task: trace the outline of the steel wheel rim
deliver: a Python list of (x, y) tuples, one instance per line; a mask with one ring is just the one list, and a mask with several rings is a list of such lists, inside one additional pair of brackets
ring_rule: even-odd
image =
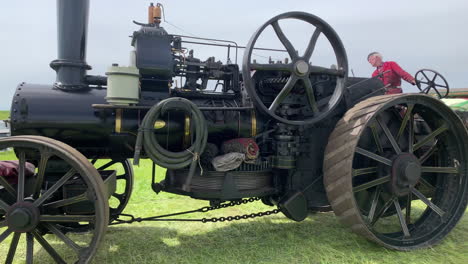
[[(63, 250), (58, 250), (51, 245), (45, 237), (47, 232), (75, 254), (75, 262), (80, 263), (88, 263), (94, 256), (99, 245), (103, 238), (107, 227), (108, 215), (108, 207), (107, 200), (104, 195), (104, 187), (99, 175), (87, 160), (79, 152), (60, 142), (48, 138), (33, 136), (19, 136), (0, 140), (0, 149), (6, 146), (18, 148), (28, 149), (30, 154), (32, 149), (41, 151), (40, 157), (46, 159), (43, 150), (63, 160), (79, 173), (79, 178), (91, 189), (90, 193), (94, 200), (95, 213), (92, 215), (86, 215), (80, 216), (61, 213), (51, 213), (50, 204), (57, 201), (55, 198), (66, 184), (67, 178), (76, 180), (74, 176), (66, 176), (72, 173), (66, 174), (58, 180), (57, 184), (62, 179), (62, 183), (56, 191), (51, 191), (50, 195), (46, 200), (42, 199), (49, 195), (47, 191), (41, 191), (40, 195), (29, 203), (33, 204), (37, 203), (37, 206), (40, 210), (40, 220), (39, 224), (29, 231), (13, 232), (13, 239), (9, 249), (9, 253), (7, 257), (7, 262), (14, 259), (19, 237), (26, 233), (27, 242), (26, 251), (26, 260), (28, 263), (32, 262), (34, 255), (33, 248), (38, 247), (39, 244), (53, 260), (58, 263), (64, 263), (63, 254)], [(56, 218), (62, 219), (59, 221), (92, 221), (94, 228), (91, 239), (89, 239), (85, 246), (81, 246), (83, 241), (75, 241), (61, 232)], [(11, 228), (9, 225), (6, 230), (2, 230), (1, 243), (4, 243), (6, 238), (12, 234), (5, 236)], [(24, 192), (28, 196), (35, 197), (34, 192), (30, 193)], [(33, 178), (34, 187), (39, 178)], [(44, 181), (51, 178), (47, 175), (44, 175)], [(0, 199), (5, 200), (7, 196), (3, 195)], [(19, 194), (21, 188), (16, 186)], [(48, 190), (54, 189), (53, 184)], [(49, 212), (45, 211), (46, 205)], [(4, 218), (8, 221), (8, 216)], [(57, 200), (65, 199), (62, 197)], [(6, 184), (3, 182), (2, 187)]]
[[(367, 204), (369, 210), (363, 210), (354, 191), (348, 202), (341, 202), (357, 208), (356, 210), (348, 210), (348, 215), (353, 211), (354, 216), (347, 216), (343, 222), (352, 226), (354, 231), (389, 248), (400, 250), (407, 250), (430, 246), (435, 244), (445, 237), (462, 216), (466, 207), (468, 183), (467, 178), (467, 169), (468, 146), (466, 130), (459, 118), (449, 108), (439, 101), (427, 96), (415, 95), (393, 96), (394, 99), (380, 106), (375, 115), (365, 121), (366, 130), (377, 116), (381, 115), (393, 105), (404, 104), (415, 104), (412, 112), (421, 114), (422, 118), (434, 126), (440, 122), (440, 116), (447, 118), (443, 123), (448, 123), (448, 133), (452, 136), (448, 136), (442, 133), (434, 138), (439, 138), (436, 148), (443, 150), (449, 148), (451, 153), (441, 151), (436, 155), (451, 155), (452, 160), (455, 153), (460, 163), (457, 176), (445, 177), (450, 173), (440, 173), (436, 175), (437, 181), (435, 187), (441, 187), (430, 202), (437, 207), (428, 206), (418, 219), (410, 219), (412, 224), (408, 225), (406, 215), (408, 209), (403, 209), (400, 203), (390, 202), (390, 207), (401, 207), (395, 211), (398, 215), (394, 217), (401, 227), (399, 231), (386, 233), (380, 232), (371, 223), (373, 217), (378, 214), (379, 210), (374, 208), (378, 207), (378, 202), (375, 202), (375, 196), (371, 197)], [(364, 151), (359, 150), (352, 153), (348, 164), (354, 170), (358, 169), (359, 173), (366, 171), (361, 167), (355, 168), (357, 158), (362, 160), (362, 156), (368, 160), (370, 155)], [(357, 183), (350, 176), (344, 184), (348, 190), (358, 190), (367, 184), (381, 178), (375, 177), (366, 181)], [(332, 205), (335, 211), (342, 218), (345, 213), (333, 197)], [(420, 156), (422, 148), (417, 142), (423, 142), (423, 138), (415, 142), (416, 150)], [(432, 166), (423, 165), (430, 159), (426, 159), (422, 165), (425, 171), (433, 170)], [(444, 210), (444, 219), (436, 212), (437, 208)], [(354, 148), (359, 148), (363, 142), (359, 139), (355, 144)], [(327, 188), (330, 189), (332, 185), (331, 181), (325, 180)], [(361, 130), (356, 138), (364, 137), (364, 130)], [(449, 194), (455, 187), (456, 193), (451, 199)], [(451, 164), (441, 163), (437, 164), (446, 168)], [(384, 186), (390, 181), (385, 182), (374, 186)], [(372, 187), (365, 190), (376, 190), (378, 187)], [(412, 196), (419, 198), (416, 194), (411, 191)], [(407, 230), (404, 230), (403, 224), (407, 224)], [(414, 189), (418, 190), (419, 186), (415, 184)], [(371, 209), (373, 213), (371, 217), (369, 212)], [(395, 130), (395, 137), (399, 134)], [(385, 134), (382, 130), (380, 135)], [(437, 131), (435, 127), (432, 132)], [(371, 203), (377, 204), (374, 207)], [(421, 112), (426, 109), (426, 113)], [(435, 118), (434, 114), (439, 116)], [(414, 204), (413, 200), (410, 204)]]

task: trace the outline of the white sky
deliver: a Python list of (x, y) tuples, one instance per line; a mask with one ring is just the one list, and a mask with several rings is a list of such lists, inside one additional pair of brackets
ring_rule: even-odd
[[(188, 0), (161, 0), (165, 7), (167, 21), (185, 30), (184, 32), (167, 24), (162, 24), (170, 34), (192, 34), (203, 37), (233, 40), (244, 46), (256, 29), (273, 16), (288, 11), (303, 11), (317, 15), (329, 23), (339, 34), (347, 51), (350, 68), (354, 70), (356, 76), (369, 76), (373, 70), (366, 60), (367, 54), (372, 51), (379, 51), (384, 55), (384, 59), (396, 61), (411, 74), (422, 68), (430, 68), (438, 71), (446, 77), (451, 87), (458, 88), (468, 87), (467, 65), (468, 61), (468, 39), (465, 28), (468, 24), (468, 0), (452, 0), (440, 1), (430, 0), (394, 1), (358, 0), (291, 0), (287, 1), (267, 0), (239, 0), (235, 1), (213, 0), (198, 1)], [(2, 28), (0, 36), (0, 109), (8, 109), (16, 85), (23, 81), (30, 83), (51, 84), (55, 79), (55, 72), (47, 66), (56, 56), (56, 1), (50, 0), (30, 1), (4, 1), (0, 6), (0, 24)], [(94, 67), (90, 74), (103, 75), (110, 63), (127, 64), (128, 54), (131, 49), (129, 35), (139, 27), (131, 23), (132, 20), (146, 22), (147, 5), (151, 1), (141, 0), (91, 0), (91, 10), (89, 30), (87, 63)], [(304, 32), (301, 27), (286, 24), (284, 30), (291, 39), (306, 43), (310, 36), (310, 32)], [(225, 50), (194, 47), (196, 56), (203, 60), (213, 55), (225, 62)], [(319, 54), (317, 61), (326, 60), (329, 54)], [(271, 43), (275, 49), (277, 41), (266, 38), (264, 43)], [(404, 89), (411, 92), (414, 88), (405, 83)], [(239, 63), (243, 60), (240, 55)]]

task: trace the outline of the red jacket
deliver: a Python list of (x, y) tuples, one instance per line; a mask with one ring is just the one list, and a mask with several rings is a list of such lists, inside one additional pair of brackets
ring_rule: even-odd
[(414, 77), (402, 69), (396, 62), (389, 61), (385, 62), (373, 72), (372, 77), (374, 77), (384, 72), (383, 76), (378, 77), (384, 84), (384, 85), (388, 87), (386, 94), (402, 93), (401, 84), (401, 78), (408, 82), (414, 82)]

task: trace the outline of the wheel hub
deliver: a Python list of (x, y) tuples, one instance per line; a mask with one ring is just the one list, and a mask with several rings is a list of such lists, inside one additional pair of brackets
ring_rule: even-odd
[(296, 74), (300, 76), (304, 76), (308, 73), (309, 69), (309, 65), (306, 61), (302, 60), (300, 60), (296, 62), (294, 68)]
[(35, 229), (39, 222), (39, 218), (40, 214), (38, 208), (34, 207), (31, 202), (21, 202), (13, 205), (10, 209), (6, 216), (6, 221), (9, 228), (15, 232), (29, 232)]
[(418, 158), (412, 154), (408, 153), (404, 153), (399, 155), (394, 159), (391, 172), (391, 189), (394, 194), (398, 196), (404, 196), (409, 194), (410, 188), (415, 186), (419, 181), (422, 173), (421, 164)]

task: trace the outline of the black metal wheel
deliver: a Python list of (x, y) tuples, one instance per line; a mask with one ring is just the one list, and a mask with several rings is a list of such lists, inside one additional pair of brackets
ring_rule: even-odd
[[(12, 149), (9, 159), (17, 160), (18, 164), (17, 178), (6, 178), (0, 175), (0, 211), (4, 212), (0, 217), (0, 249), (3, 253), (0, 256), (6, 263), (11, 263), (25, 258), (27, 263), (39, 262), (76, 263), (89, 263), (94, 256), (106, 232), (109, 216), (108, 198), (105, 193), (104, 184), (98, 172), (86, 158), (76, 150), (65, 144), (48, 138), (35, 136), (19, 136), (0, 139), (0, 150)], [(64, 223), (86, 223), (92, 227), (86, 235), (73, 236), (62, 233), (60, 225)], [(67, 172), (61, 175), (49, 174), (46, 169), (55, 161), (64, 161), (69, 166)], [(91, 208), (91, 213), (80, 213), (74, 206), (84, 202)], [(31, 163), (37, 165), (35, 172), (30, 175), (25, 174), (25, 167)], [(20, 238), (24, 235), (26, 239), (25, 245), (20, 244)]]
[(446, 98), (450, 90), (449, 85), (445, 78), (439, 73), (433, 70), (427, 69), (422, 69), (417, 72), (415, 76), (416, 84), (419, 90), (423, 93), (428, 94), (432, 89), (434, 93), (435, 92), (439, 99)]
[(460, 219), (466, 208), (468, 200), (468, 134), (462, 122), (456, 114), (442, 102), (429, 96), (414, 94), (410, 95), (391, 95), (374, 97), (359, 103), (340, 120), (330, 138), (326, 150), (324, 165), (324, 182), (329, 200), (336, 215), (355, 232), (388, 248), (399, 250), (409, 250), (433, 246), (442, 240), (453, 228)]
[[(277, 16), (271, 19), (258, 29), (249, 41), (244, 55), (243, 64), (243, 73), (244, 83), (248, 93), (257, 107), (266, 114), (280, 122), (293, 125), (306, 125), (315, 123), (327, 117), (338, 104), (342, 97), (348, 72), (348, 63), (345, 49), (339, 37), (332, 27), (320, 18), (310, 14), (302, 12), (289, 12)], [(273, 28), (277, 36), (286, 49), (292, 61), (287, 64), (260, 64), (252, 62), (252, 55), (257, 41), (264, 31), (269, 25)], [(278, 22), (286, 19), (293, 19), (303, 21), (314, 26), (316, 28), (310, 39), (304, 54), (300, 56), (285, 34)], [(276, 96), (272, 102), (264, 102), (260, 96), (252, 76), (256, 72), (271, 72), (273, 73), (282, 72), (287, 74), (287, 81), (285, 85)], [(337, 69), (332, 69), (314, 65), (310, 62), (318, 39), (322, 34), (328, 39), (334, 51), (337, 63)], [(307, 98), (305, 107), (308, 108), (307, 114), (303, 114), (293, 118), (287, 115), (281, 114), (281, 106), (290, 94), (298, 90)], [(322, 98), (318, 98), (315, 89), (309, 77), (313, 75), (327, 75), (336, 77), (336, 85), (330, 93), (332, 95)]]
[(110, 212), (109, 217), (110, 217), (109, 222), (110, 223), (117, 218), (123, 211), (128, 203), (130, 199), (133, 188), (134, 180), (134, 175), (133, 168), (130, 161), (126, 159), (120, 160), (113, 159), (113, 160), (103, 162), (96, 163), (99, 161), (94, 159), (92, 162), (94, 164), (98, 171), (111, 169), (117, 171), (117, 177), (116, 175), (117, 185), (116, 192), (113, 193), (109, 203)]

